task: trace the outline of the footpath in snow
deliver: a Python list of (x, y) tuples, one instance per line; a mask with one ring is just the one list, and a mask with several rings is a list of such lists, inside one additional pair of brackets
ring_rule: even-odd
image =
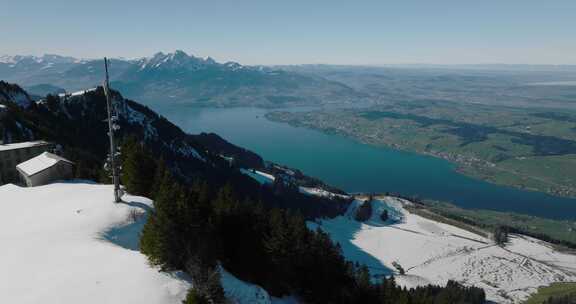
[[(487, 299), (499, 303), (520, 303), (542, 286), (555, 282), (576, 281), (576, 256), (558, 252), (547, 243), (531, 238), (518, 235), (511, 235), (510, 244), (503, 248), (495, 245), (491, 240), (460, 228), (430, 220), (408, 212), (403, 206), (409, 202), (393, 197), (385, 197), (373, 201), (373, 214), (371, 219), (364, 223), (360, 223), (354, 220), (355, 209), (362, 203), (358, 201), (353, 202), (345, 215), (331, 219), (308, 223), (309, 227), (314, 229), (318, 227), (329, 233), (332, 239), (340, 243), (346, 258), (366, 264), (375, 278), (385, 275), (395, 274), (397, 283), (403, 286), (410, 287), (432, 283), (443, 285), (450, 279), (469, 285), (480, 287), (486, 291)], [(388, 209), (389, 221), (382, 222), (379, 217), (384, 209)], [(393, 263), (397, 263), (406, 271), (406, 275), (398, 275)]]
[(146, 211), (151, 208), (153, 202), (143, 197), (123, 196), (126, 203), (112, 204), (112, 186), (78, 182), (74, 183), (60, 183), (31, 188), (23, 188), (9, 184), (0, 187), (0, 239), (2, 243), (2, 252), (0, 262), (0, 303), (52, 303), (56, 304), (67, 303), (138, 303), (179, 304), (184, 299), (190, 285), (183, 275), (176, 273), (170, 274), (162, 273), (148, 265), (146, 257), (137, 251), (138, 237), (145, 218)]

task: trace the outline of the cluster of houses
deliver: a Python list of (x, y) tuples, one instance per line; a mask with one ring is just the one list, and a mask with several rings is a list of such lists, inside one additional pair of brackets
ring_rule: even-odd
[(30, 187), (44, 185), (59, 180), (72, 179), (74, 170), (74, 163), (54, 153), (56, 146), (52, 143), (41, 141), (30, 141), (20, 143), (0, 144), (0, 185), (8, 183), (23, 185)]

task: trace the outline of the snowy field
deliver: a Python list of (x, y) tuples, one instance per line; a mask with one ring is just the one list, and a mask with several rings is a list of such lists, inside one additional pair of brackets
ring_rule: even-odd
[[(138, 251), (139, 236), (146, 219), (145, 213), (152, 208), (152, 202), (146, 198), (127, 195), (123, 196), (124, 203), (112, 204), (112, 186), (80, 182), (60, 183), (30, 188), (22, 188), (11, 184), (0, 186), (0, 239), (2, 243), (2, 258), (0, 264), (0, 303), (52, 303), (56, 304), (71, 303), (137, 303), (180, 304), (191, 285), (188, 278), (182, 273), (162, 273), (147, 264), (146, 257)], [(277, 298), (270, 296), (262, 287), (239, 280), (221, 267), (221, 282), (227, 297), (233, 304), (293, 304), (298, 303), (294, 297)]]
[[(112, 186), (77, 182), (73, 183), (59, 183), (33, 188), (23, 188), (12, 185), (0, 186), (0, 239), (2, 243), (2, 258), (0, 262), (0, 303), (181, 303), (190, 285), (185, 275), (178, 273), (162, 273), (148, 265), (145, 257), (138, 250), (138, 238), (147, 212), (153, 203), (145, 198), (126, 195), (123, 199), (128, 203), (112, 204)], [(525, 299), (539, 287), (553, 282), (576, 281), (576, 256), (558, 252), (542, 241), (512, 234), (510, 243), (504, 248), (495, 246), (490, 240), (459, 228), (429, 220), (407, 212), (402, 206), (408, 202), (395, 198), (387, 197), (374, 202), (373, 217), (365, 223), (357, 223), (352, 217), (360, 202), (355, 200), (345, 215), (332, 219), (308, 223), (311, 229), (319, 226), (340, 243), (347, 258), (368, 265), (375, 278), (395, 273), (399, 284), (409, 287), (431, 283), (444, 284), (450, 279), (485, 289), (489, 300), (499, 303), (518, 303)], [(280, 299), (272, 297), (259, 286), (241, 281), (221, 268), (223, 289), (232, 303), (297, 303), (293, 297)], [(393, 262), (400, 264), (406, 271), (406, 275), (397, 275)], [(389, 220), (383, 223), (378, 217), (384, 209), (388, 210)]]
[[(352, 218), (360, 202), (355, 201), (344, 216), (309, 224), (311, 229), (319, 226), (341, 245), (344, 253), (348, 259), (366, 264), (370, 269), (375, 278), (397, 272), (392, 262), (397, 263), (406, 270), (406, 275), (396, 275), (396, 282), (402, 286), (411, 287), (432, 283), (444, 285), (451, 278), (464, 284), (477, 286), (485, 289), (488, 300), (500, 303), (520, 303), (537, 290), (539, 286), (548, 285), (553, 282), (576, 281), (576, 256), (555, 251), (547, 243), (534, 239), (512, 234), (510, 243), (504, 248), (495, 245), (491, 240), (456, 227), (430, 220), (408, 212), (402, 205), (410, 203), (397, 198), (386, 197), (373, 202), (374, 210), (372, 218), (364, 223), (357, 222)], [(390, 216), (389, 221), (383, 222), (378, 218), (383, 209), (387, 209)]]
[(151, 201), (142, 197), (124, 196), (126, 203), (112, 204), (112, 186), (78, 182), (74, 183), (61, 183), (31, 188), (22, 188), (9, 184), (0, 187), (0, 238), (2, 245), (0, 264), (0, 303), (95, 303), (181, 303), (190, 285), (180, 273), (164, 274), (149, 266), (144, 255), (137, 251), (139, 232), (145, 220), (144, 214), (151, 205)]

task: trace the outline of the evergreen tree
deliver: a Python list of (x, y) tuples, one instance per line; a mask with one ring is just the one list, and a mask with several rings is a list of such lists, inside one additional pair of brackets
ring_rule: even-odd
[(207, 182), (197, 179), (186, 188), (173, 178), (165, 165), (158, 165), (154, 178), (154, 207), (143, 230), (141, 240), (141, 251), (148, 256), (150, 263), (166, 270), (183, 269), (192, 277), (194, 288), (184, 303), (221, 303), (225, 301), (218, 270), (220, 265), (241, 279), (261, 286), (274, 296), (295, 295), (307, 303), (483, 303), (485, 296), (481, 289), (464, 287), (456, 283), (449, 283), (447, 287), (429, 286), (408, 290), (397, 287), (393, 279), (384, 279), (381, 284), (373, 284), (368, 267), (355, 265), (345, 260), (340, 246), (332, 241), (329, 235), (321, 230), (311, 231), (306, 226), (305, 217), (280, 208), (266, 208), (263, 204), (239, 200), (236, 188), (230, 183), (213, 190)]
[(201, 296), (195, 288), (191, 288), (188, 292), (186, 298), (182, 303), (185, 304), (210, 304), (210, 302), (203, 296)]
[(357, 210), (355, 216), (355, 220), (361, 222), (367, 221), (371, 217), (372, 213), (372, 200), (366, 200)]
[(508, 241), (508, 228), (503, 226), (500, 226), (496, 227), (493, 233), (493, 237), (496, 244), (500, 246), (504, 246)]
[(154, 179), (156, 168), (156, 161), (145, 150), (142, 144), (137, 142), (134, 138), (129, 138), (124, 144), (121, 150), (123, 154), (122, 169), (122, 181), (127, 191), (132, 194), (145, 196), (149, 196), (154, 188)]
[(384, 209), (381, 214), (380, 217), (382, 221), (387, 221), (389, 218), (388, 210)]

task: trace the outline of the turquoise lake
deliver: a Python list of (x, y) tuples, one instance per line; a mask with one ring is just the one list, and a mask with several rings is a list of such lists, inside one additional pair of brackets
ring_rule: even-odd
[(454, 171), (454, 165), (444, 160), (382, 147), (376, 147), (360, 143), (338, 135), (329, 135), (318, 131), (290, 126), (288, 124), (269, 121), (264, 116), (267, 110), (256, 108), (195, 108), (176, 106), (172, 108), (163, 107), (155, 109), (189, 133), (212, 132), (216, 133), (232, 143), (249, 149), (259, 154), (265, 159), (299, 169), (308, 175), (319, 178), (326, 182), (349, 192), (388, 192), (450, 202), (464, 208), (473, 208), (509, 211), (558, 219), (576, 219), (576, 199), (559, 198), (542, 193), (521, 190), (492, 184), (465, 176)]

